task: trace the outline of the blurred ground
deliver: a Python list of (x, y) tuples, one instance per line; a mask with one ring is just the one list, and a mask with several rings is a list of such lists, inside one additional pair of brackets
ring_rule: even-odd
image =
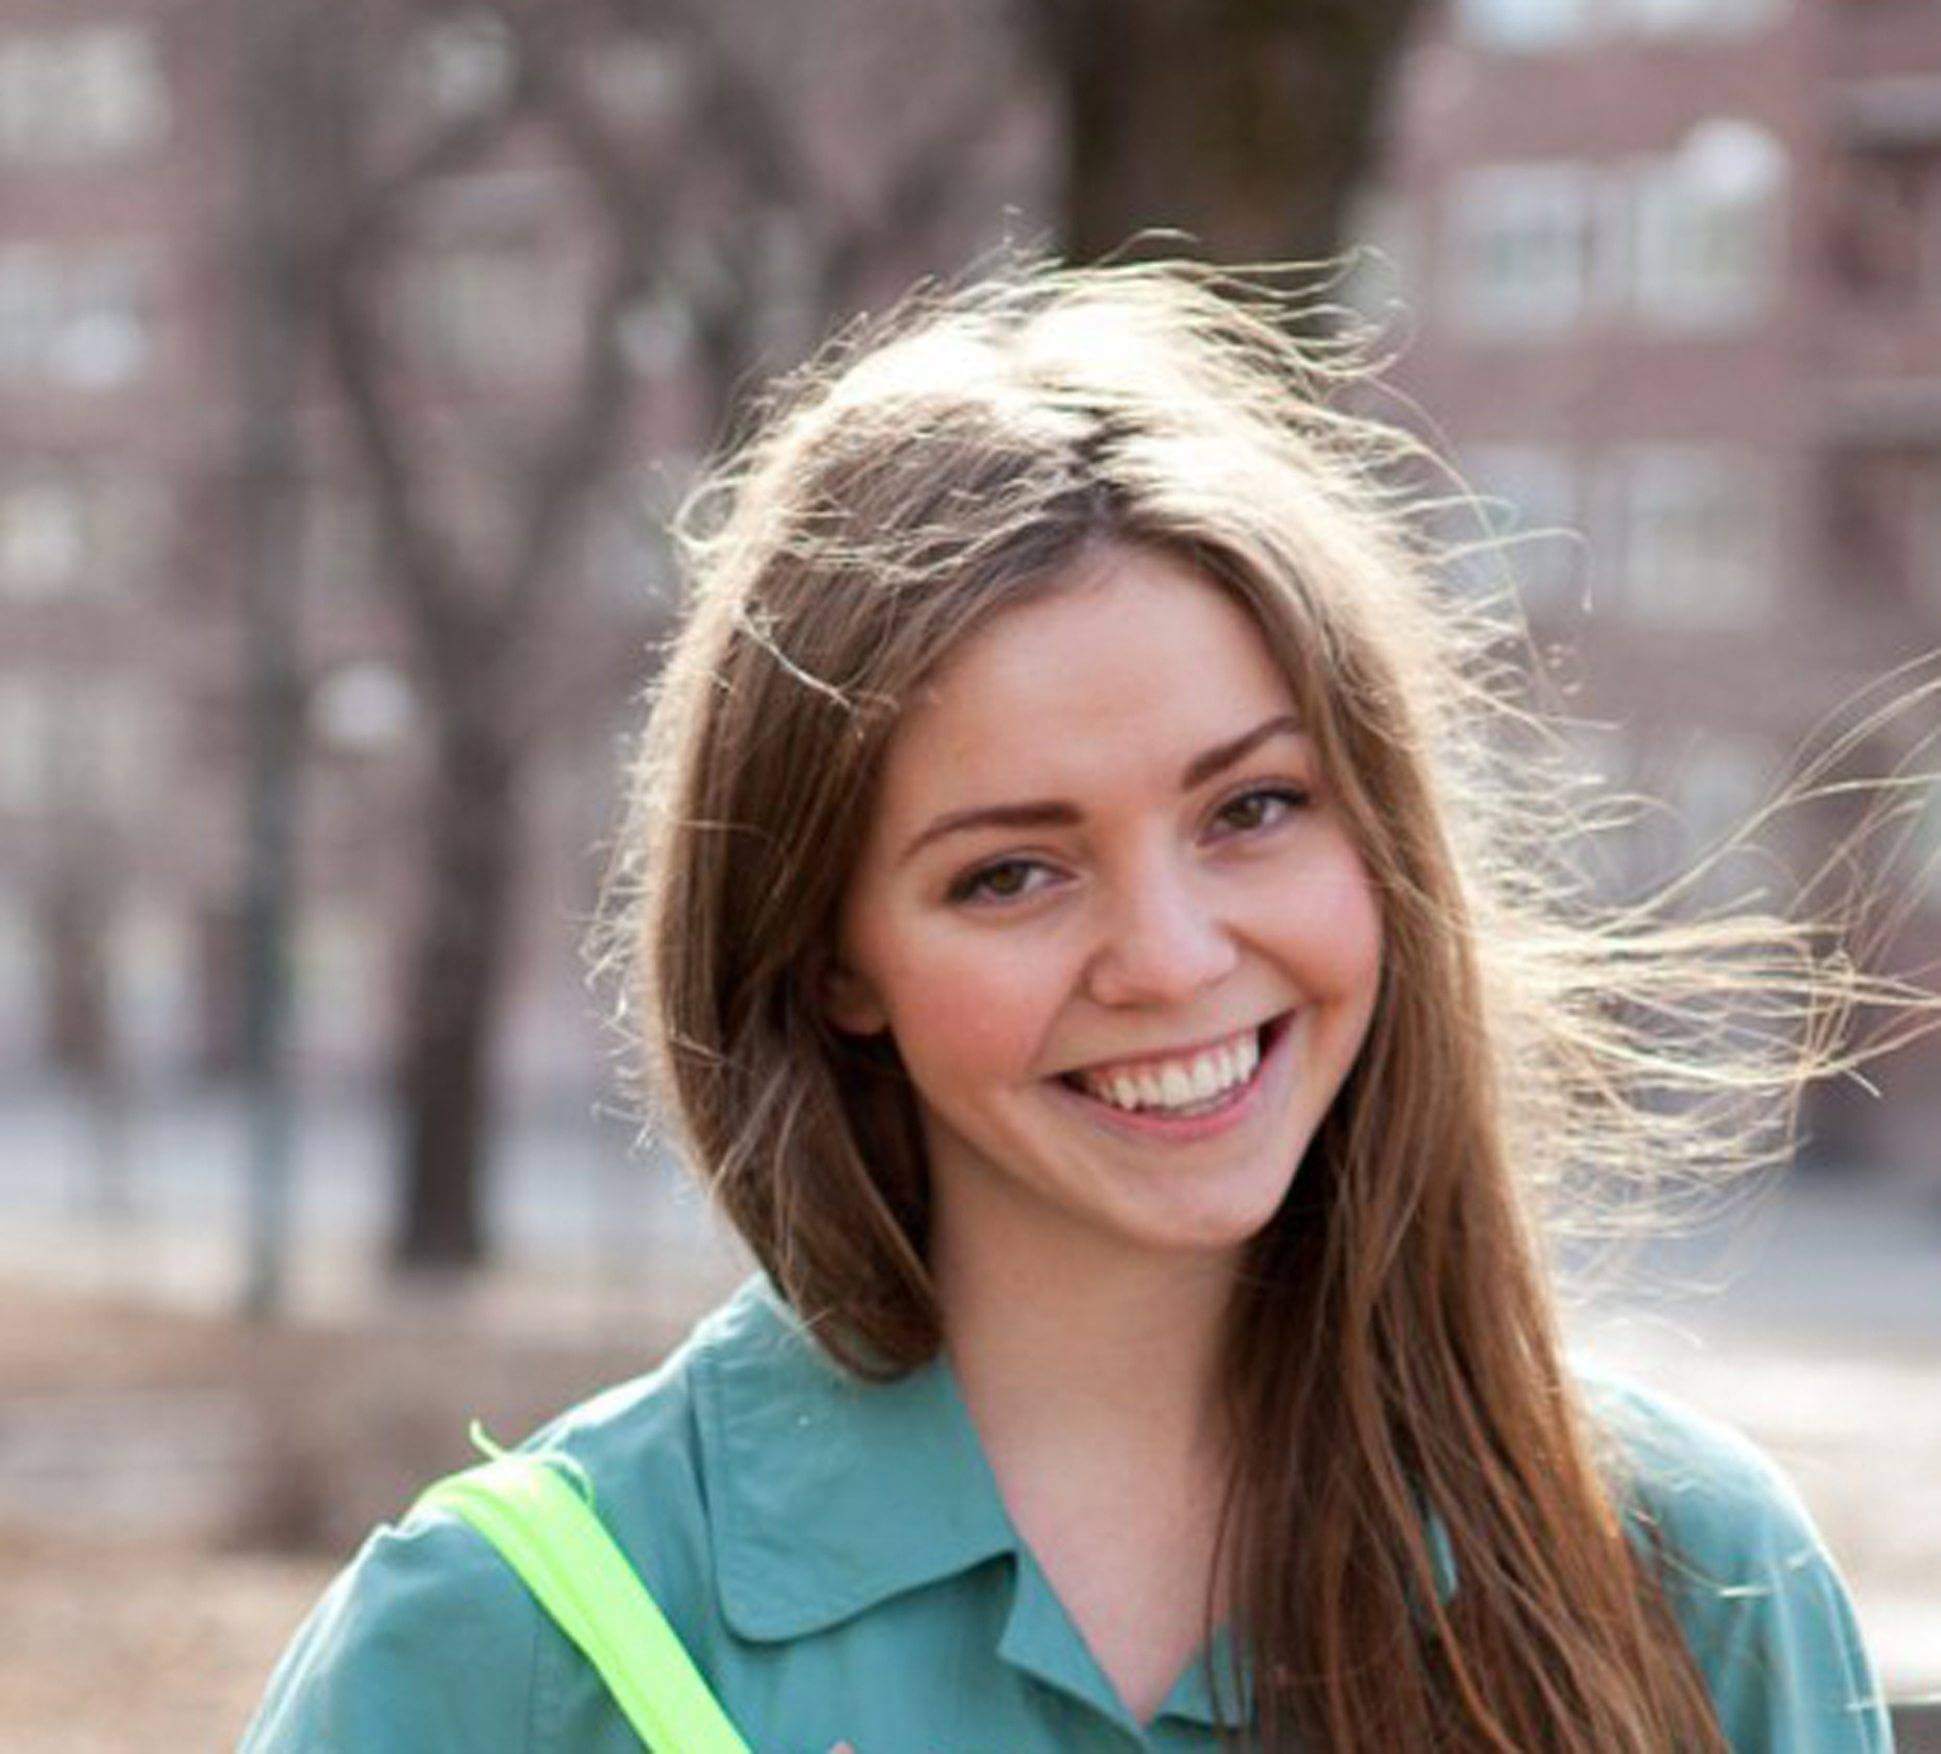
[(500, 1433), (524, 1432), (551, 1411), (644, 1364), (667, 1336), (653, 1336), (638, 1353), (468, 1335), (463, 1322), (419, 1312), (411, 1324), (378, 1332), (345, 1326), (258, 1331), (222, 1316), (164, 1310), (41, 1286), (0, 1290), (0, 1707), (0, 1750), (95, 1751), (231, 1747), (291, 1630), (372, 1521), (398, 1514), (420, 1482), (469, 1461), (465, 1422), (475, 1411)]
[(186, 1546), (109, 1544), (0, 1531), (0, 1645), (8, 1654), (0, 1669), (0, 1747), (43, 1754), (117, 1754), (127, 1751), (230, 1748), (281, 1642), (330, 1575), (329, 1564), (268, 1555), (220, 1554)]
[[(60, 1751), (231, 1746), (278, 1652), (328, 1576), (372, 1522), (397, 1513), (425, 1480), (470, 1459), (463, 1432), (472, 1415), (507, 1440), (602, 1384), (645, 1368), (743, 1268), (691, 1199), (609, 1124), (552, 1115), (510, 1129), (493, 1203), (509, 1243), (505, 1264), (474, 1282), (393, 1294), (381, 1270), (383, 1135), (365, 1116), (309, 1115), (294, 1200), (307, 1242), (287, 1321), (258, 1327), (234, 1321), (243, 1229), (232, 1116), (213, 1105), (130, 1126), (119, 1164), (99, 1157), (99, 1137), (50, 1105), (0, 1121), (0, 1652), (0, 1748)], [(1893, 1696), (1941, 1698), (1941, 1192), (1921, 1177), (1797, 1176), (1750, 1214), (1650, 1249), (1623, 1285), (1584, 1301), (1571, 1323), (1582, 1351), (1740, 1425), (1787, 1466), (1853, 1584), (1872, 1647)], [(1902, 1713), (1903, 1754), (1941, 1748), (1933, 1716)]]

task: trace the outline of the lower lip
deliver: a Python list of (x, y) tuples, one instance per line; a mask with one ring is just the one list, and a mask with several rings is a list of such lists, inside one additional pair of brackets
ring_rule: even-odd
[(1251, 1078), (1220, 1108), (1196, 1115), (1177, 1116), (1151, 1110), (1129, 1111), (1090, 1096), (1059, 1080), (1051, 1080), (1052, 1088), (1095, 1123), (1119, 1135), (1140, 1140), (1182, 1144), (1219, 1136), (1245, 1125), (1264, 1104), (1269, 1083), (1277, 1083), (1288, 1054), (1297, 1019), (1294, 1014), (1284, 1014), (1268, 1026), (1264, 1052)]

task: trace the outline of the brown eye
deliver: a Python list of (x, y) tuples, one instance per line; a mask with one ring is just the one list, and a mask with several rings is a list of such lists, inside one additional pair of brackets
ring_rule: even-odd
[(1240, 833), (1254, 832), (1282, 820), (1286, 814), (1303, 806), (1309, 800), (1306, 793), (1292, 786), (1257, 787), (1228, 800), (1218, 811), (1219, 821), (1227, 828)]
[(957, 880), (949, 890), (949, 900), (957, 903), (983, 901), (1003, 903), (1021, 899), (1033, 893), (1042, 885), (1033, 881), (1034, 876), (1045, 869), (1035, 861), (1024, 859), (1007, 859), (976, 869)]

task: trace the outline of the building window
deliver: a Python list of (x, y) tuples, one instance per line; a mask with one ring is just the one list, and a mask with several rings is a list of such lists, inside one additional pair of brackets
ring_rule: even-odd
[(1728, 37), (1750, 33), (1773, 22), (1780, 10), (1780, 0), (1610, 0), (1614, 23), (1648, 37)]
[(0, 249), (0, 378), (16, 380), (40, 375), (46, 365), (48, 353), (65, 323), (61, 260), (53, 250), (37, 246), (21, 245)]
[(1941, 622), (1941, 452), (1919, 448), (1884, 448), (1857, 450), (1836, 463), (1829, 480), (1830, 541), (1840, 557), (1842, 579), (1861, 599), (1885, 601), (1908, 608), (1929, 622)]
[(1783, 148), (1766, 130), (1744, 122), (1716, 119), (1693, 130), (1678, 151), (1639, 164), (1633, 187), (1632, 285), (1635, 308), (1642, 319), (1659, 327), (1709, 329), (1746, 322), (1765, 310), (1779, 277), (1786, 164)]
[(167, 90), (157, 43), (149, 29), (119, 24), (46, 32), (21, 32), (0, 38), (0, 158), (20, 162), (84, 162), (125, 156), (159, 142), (167, 127)]
[(61, 676), (40, 672), (0, 674), (0, 812), (61, 817), (63, 821), (100, 817), (126, 821), (138, 816), (151, 801), (162, 762), (155, 701), (142, 684), (114, 675)]
[(0, 248), (0, 381), (49, 383), (89, 391), (111, 389), (135, 379), (146, 366), (151, 352), (146, 278), (141, 261), (125, 249), (67, 253), (42, 245), (24, 244)]
[(1561, 48), (1581, 41), (1590, 33), (1594, 9), (1592, 0), (1459, 0), (1457, 19), (1463, 36), (1480, 47), (1516, 52), (1538, 52)]
[(16, 673), (0, 674), (0, 811), (18, 815), (38, 813), (51, 789), (46, 769), (49, 740), (47, 691), (40, 678)]
[(1941, 301), (1941, 142), (1918, 147), (1855, 150), (1843, 168), (1839, 197), (1832, 210), (1832, 254), (1835, 268), (1852, 292), (1882, 305), (1905, 309)]
[(1594, 182), (1586, 167), (1571, 163), (1482, 166), (1464, 174), (1452, 196), (1452, 286), (1456, 319), (1465, 330), (1480, 335), (1555, 334), (1572, 326), (1584, 311), (1592, 283), (1596, 205)]
[(151, 484), (133, 476), (60, 464), (50, 464), (11, 474), (0, 474), (0, 598), (35, 600), (113, 592), (125, 588), (144, 565), (151, 564), (163, 537), (163, 505)]
[(1692, 444), (1670, 444), (1636, 448), (1618, 461), (1625, 602), (1639, 619), (1691, 626), (1741, 627), (1756, 618), (1772, 601), (1775, 558), (1771, 537), (1777, 508), (1769, 476), (1759, 459), (1733, 448)]
[(85, 504), (72, 482), (53, 475), (0, 484), (0, 594), (19, 599), (49, 598), (65, 594), (82, 572), (87, 550)]
[(1598, 38), (1630, 37), (1714, 39), (1741, 36), (1769, 25), (1778, 17), (1784, 0), (1457, 0), (1457, 18), (1461, 37), (1479, 47), (1513, 53), (1539, 53), (1572, 48)]
[(1574, 526), (1582, 516), (1578, 502), (1577, 475), (1568, 457), (1551, 447), (1510, 444), (1472, 447), (1464, 454), (1464, 472), (1477, 497), (1483, 532), (1478, 571), (1485, 583), (1507, 571), (1527, 612), (1537, 615), (1565, 610), (1579, 599), (1584, 574), (1583, 543)]

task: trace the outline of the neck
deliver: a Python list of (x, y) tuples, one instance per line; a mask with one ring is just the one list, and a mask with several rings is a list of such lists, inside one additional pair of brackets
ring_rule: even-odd
[(993, 1459), (1085, 1454), (1199, 1479), (1217, 1476), (1227, 1450), (1220, 1394), (1220, 1347), (1234, 1268), (1230, 1256), (1147, 1253), (1037, 1224), (996, 1225), (981, 1211), (975, 1224), (955, 1222), (946, 1204), (933, 1214), (931, 1257), (949, 1360), (968, 1408)]

